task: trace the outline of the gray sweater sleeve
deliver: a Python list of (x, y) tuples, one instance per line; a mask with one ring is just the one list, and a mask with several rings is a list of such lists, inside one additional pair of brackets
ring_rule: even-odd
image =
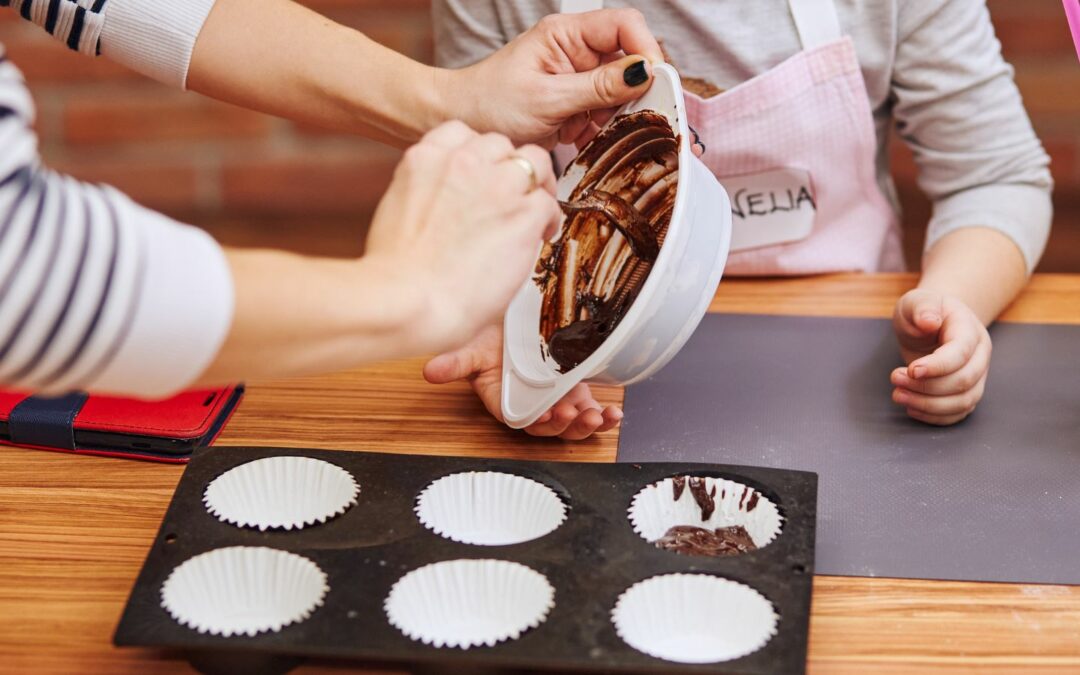
[(493, 2), (464, 0), (432, 0), (432, 10), (436, 47), (435, 59), (438, 67), (461, 68), (475, 63), (503, 46), (509, 40), (501, 33), (496, 7)]
[(1048, 237), (1052, 214), (1049, 160), (1033, 130), (1012, 76), (1012, 68), (1003, 60), (985, 4), (974, 0), (938, 0), (899, 3), (897, 52), (892, 73), (893, 113), (899, 134), (913, 150), (918, 170), (918, 184), (934, 203), (926, 239), (927, 249), (948, 233), (963, 227), (982, 226), (1001, 231), (1019, 247), (1031, 272), (1040, 259)]

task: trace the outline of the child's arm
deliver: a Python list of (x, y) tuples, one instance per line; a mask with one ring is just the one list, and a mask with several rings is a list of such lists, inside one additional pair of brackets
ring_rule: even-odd
[(900, 1), (896, 57), (893, 67), (894, 115), (900, 137), (912, 148), (919, 168), (919, 185), (934, 202), (918, 288), (899, 299), (893, 319), (902, 355), (909, 366), (892, 371), (893, 399), (913, 417), (932, 424), (952, 424), (967, 417), (982, 397), (990, 361), (990, 340), (985, 328), (1016, 296), (1041, 256), (1050, 229), (1051, 211), (1048, 159), (1034, 133), (983, 4), (960, 0), (929, 3)]
[(904, 359), (909, 366), (895, 369), (890, 378), (894, 387), (893, 400), (906, 408), (911, 417), (931, 424), (946, 425), (960, 421), (972, 412), (984, 393), (991, 353), (991, 343), (986, 327), (1012, 300), (1025, 284), (1027, 278), (1024, 259), (1016, 245), (1000, 232), (987, 228), (972, 227), (957, 230), (939, 239), (925, 254), (923, 273), (917, 288), (904, 295), (895, 307), (894, 324)]

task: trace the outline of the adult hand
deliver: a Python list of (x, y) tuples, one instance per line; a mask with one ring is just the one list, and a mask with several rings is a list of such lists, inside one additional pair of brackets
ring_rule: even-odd
[(491, 56), (468, 68), (441, 72), (442, 93), (451, 117), (461, 118), (475, 128), (505, 133), (517, 142), (537, 143), (550, 150), (557, 142), (585, 144), (620, 105), (641, 96), (652, 79), (651, 63), (663, 63), (661, 50), (639, 11), (632, 9), (607, 9), (579, 14), (549, 15)]
[[(535, 264), (542, 238), (555, 232), (561, 213), (554, 196), (555, 181), (549, 154), (535, 145), (516, 148), (506, 137), (495, 134), (478, 134), (460, 122), (448, 122), (427, 133), (419, 143), (407, 150), (395, 173), (390, 187), (374, 213), (364, 259), (400, 282), (394, 287), (408, 295), (406, 305), (417, 307), (414, 335), (418, 348), (431, 352), (460, 346), (501, 315)], [(522, 158), (533, 165), (535, 180), (521, 163), (510, 158)]]
[(984, 324), (967, 305), (955, 297), (924, 289), (913, 289), (900, 298), (896, 306), (893, 321), (903, 359), (908, 364), (906, 368), (897, 368), (891, 373), (890, 380), (895, 387), (892, 396), (894, 402), (905, 407), (912, 418), (934, 425), (951, 425), (964, 419), (973, 411), (983, 395), (991, 356), (991, 340)]
[[(426, 379), (433, 384), (443, 384), (458, 380), (468, 380), (488, 411), (499, 421), (503, 421), (501, 410), (501, 387), (503, 344), (502, 324), (487, 326), (467, 345), (455, 351), (436, 356), (426, 364), (423, 372)], [(582, 440), (595, 433), (606, 431), (618, 426), (623, 414), (617, 406), (602, 407), (593, 397), (588, 385), (581, 383), (524, 431), (535, 436), (557, 436), (565, 440)]]

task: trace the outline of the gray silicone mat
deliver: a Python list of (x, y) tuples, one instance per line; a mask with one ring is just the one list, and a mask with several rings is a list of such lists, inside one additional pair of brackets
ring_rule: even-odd
[(942, 429), (911, 421), (892, 401), (888, 373), (900, 363), (890, 323), (884, 320), (734, 315), (708, 315), (680, 354), (661, 373), (627, 390), (619, 453), (620, 462), (666, 461), (719, 462), (815, 471), (819, 473), (817, 574), (1073, 584), (1080, 583), (1080, 326), (1004, 324), (993, 327), (994, 352), (987, 392), (976, 413), (957, 426)]

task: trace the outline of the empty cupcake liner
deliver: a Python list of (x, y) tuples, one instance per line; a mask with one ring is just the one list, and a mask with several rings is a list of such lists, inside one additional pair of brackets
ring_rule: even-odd
[(739, 526), (744, 527), (757, 548), (765, 547), (778, 536), (782, 528), (783, 520), (776, 505), (757, 490), (741, 483), (720, 478), (706, 477), (676, 476), (648, 485), (636, 494), (631, 503), (628, 516), (634, 531), (647, 541), (654, 542), (662, 538), (674, 526), (691, 526), (713, 530), (724, 527)]
[(410, 571), (395, 583), (385, 601), (384, 608), (390, 623), (411, 639), (439, 648), (448, 647), (466, 649), (479, 646), (491, 646), (508, 639), (517, 639), (524, 631), (541, 625), (554, 605), (554, 589), (545, 576), (522, 564), (507, 561), (487, 559), (473, 560), (460, 559), (435, 563)]
[(233, 468), (210, 482), (204, 493), (204, 502), (209, 512), (221, 520), (242, 527), (250, 527), (265, 530), (270, 528), (297, 529), (323, 522), (342, 513), (357, 502), (359, 486), (349, 472), (329, 462), (302, 456), (275, 456), (252, 461)]
[(294, 553), (270, 548), (237, 546), (217, 549), (192, 557), (173, 570), (161, 588), (161, 606), (178, 622), (199, 632), (228, 637), (235, 635), (253, 635), (270, 630), (277, 632), (286, 626), (305, 620), (321, 605), (329, 589), (326, 575), (313, 561)]
[(753, 653), (765, 645), (777, 632), (778, 616), (772, 603), (757, 591), (738, 582), (705, 574), (668, 574), (647, 579), (632, 586), (619, 597), (612, 612), (612, 620), (617, 634), (629, 646), (648, 655), (669, 661), (690, 664), (701, 664), (728, 661)]
[(415, 510), (419, 521), (426, 527), (441, 536), (461, 543), (493, 546), (520, 543), (541, 537), (557, 529), (566, 518), (566, 506), (555, 492), (539, 482), (516, 475), (496, 472), (467, 472), (449, 475), (434, 481), (419, 494)]

